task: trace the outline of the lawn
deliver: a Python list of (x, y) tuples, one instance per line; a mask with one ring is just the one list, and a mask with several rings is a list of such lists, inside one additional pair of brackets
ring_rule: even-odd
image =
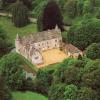
[(37, 29), (36, 24), (32, 23), (31, 23), (28, 25), (24, 27), (20, 28), (15, 27), (13, 23), (12, 22), (11, 18), (5, 17), (0, 17), (0, 26), (6, 31), (10, 41), (14, 44), (14, 39), (15, 41), (16, 34), (20, 34), (22, 36), (27, 35), (25, 34), (33, 33), (37, 32)]
[(13, 92), (12, 95), (12, 100), (48, 100), (46, 97), (36, 93), (28, 92), (23, 93), (19, 92)]

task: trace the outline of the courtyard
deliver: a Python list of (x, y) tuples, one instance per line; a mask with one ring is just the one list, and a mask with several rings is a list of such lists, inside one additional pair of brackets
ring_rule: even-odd
[(36, 66), (38, 67), (36, 68), (39, 68), (50, 65), (50, 64), (54, 64), (60, 62), (61, 62), (68, 57), (67, 56), (63, 51), (62, 51), (58, 49), (53, 49), (49, 50), (42, 52), (43, 60), (44, 58), (44, 63)]

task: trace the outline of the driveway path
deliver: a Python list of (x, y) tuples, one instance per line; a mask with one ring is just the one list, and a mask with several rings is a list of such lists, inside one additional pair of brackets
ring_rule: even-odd
[[(0, 12), (0, 16), (8, 17), (12, 17), (13, 16), (9, 13), (4, 12)], [(30, 19), (29, 17), (30, 22), (37, 23), (37, 19), (35, 18), (30, 17)]]

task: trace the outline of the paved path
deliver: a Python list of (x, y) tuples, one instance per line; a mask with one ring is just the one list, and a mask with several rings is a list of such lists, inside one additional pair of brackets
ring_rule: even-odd
[[(5, 16), (3, 17), (9, 16), (7, 17), (11, 17), (13, 16), (9, 13), (5, 12), (0, 12), (0, 16)], [(29, 18), (30, 22), (35, 23), (37, 23), (37, 19), (32, 17)], [(64, 28), (67, 32), (70, 28), (70, 26), (64, 26)]]
[[(0, 16), (8, 17), (12, 17), (12, 15), (10, 13), (0, 12)], [(30, 22), (37, 23), (37, 19), (35, 18), (30, 17), (30, 19), (29, 17)]]

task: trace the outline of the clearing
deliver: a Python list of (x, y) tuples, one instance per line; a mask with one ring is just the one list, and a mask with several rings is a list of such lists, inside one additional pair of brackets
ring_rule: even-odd
[(49, 100), (44, 96), (36, 93), (30, 92), (23, 92), (25, 93), (19, 92), (13, 92), (12, 95), (12, 100)]

